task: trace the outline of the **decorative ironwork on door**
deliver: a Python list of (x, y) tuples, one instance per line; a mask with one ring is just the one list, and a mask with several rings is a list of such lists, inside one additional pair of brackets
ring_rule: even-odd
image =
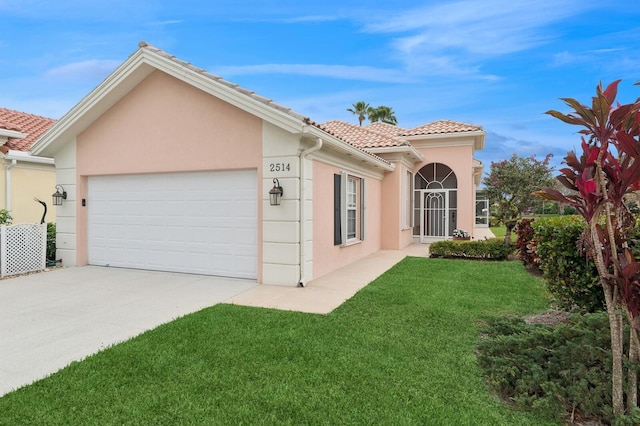
[(415, 174), (414, 189), (415, 193), (414, 202), (414, 237), (423, 242), (427, 242), (450, 237), (457, 224), (457, 177), (450, 167), (440, 163), (432, 163), (425, 166)]
[(423, 236), (444, 237), (448, 234), (447, 231), (447, 193), (443, 192), (425, 192), (424, 197), (424, 212), (425, 222), (423, 232)]

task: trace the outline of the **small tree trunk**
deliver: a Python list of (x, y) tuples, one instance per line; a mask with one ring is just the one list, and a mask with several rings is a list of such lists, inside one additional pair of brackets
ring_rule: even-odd
[(506, 231), (505, 234), (505, 245), (506, 247), (510, 247), (511, 243), (511, 233), (515, 226), (515, 224), (512, 224), (509, 223), (505, 224)]
[(593, 255), (600, 278), (600, 282), (603, 289), (609, 322), (612, 354), (612, 402), (613, 414), (617, 417), (624, 413), (623, 377), (622, 360), (623, 355), (622, 314), (617, 307), (617, 287), (611, 285), (605, 278), (609, 274), (604, 262), (603, 253), (603, 247), (597, 233), (597, 217), (589, 223)]
[(627, 411), (630, 412), (634, 408), (638, 406), (638, 373), (637, 369), (640, 353), (640, 341), (638, 337), (638, 332), (634, 325), (634, 320), (628, 310), (626, 310), (626, 315), (630, 326), (629, 329), (629, 352), (628, 356), (629, 360), (629, 366), (627, 383), (628, 387), (627, 400)]
[[(634, 408), (638, 406), (638, 373), (635, 367), (638, 360), (638, 355), (637, 344), (631, 343), (629, 350), (629, 360), (630, 364), (628, 372), (628, 386), (629, 388), (627, 396), (627, 411), (630, 412)], [(636, 330), (631, 327), (630, 334), (630, 341), (637, 340), (638, 338)]]
[(619, 417), (624, 411), (623, 376), (623, 370), (622, 363), (623, 353), (622, 316), (620, 311), (616, 308), (611, 286), (607, 282), (602, 283), (605, 295), (606, 306), (609, 320), (611, 344), (612, 356), (612, 405), (614, 416)]
[(608, 235), (609, 243), (607, 247), (612, 261), (613, 271), (608, 270), (604, 261), (603, 252), (605, 248), (597, 233), (597, 228), (599, 215), (594, 215), (589, 224), (591, 236), (596, 263), (604, 293), (610, 328), (612, 359), (612, 405), (614, 416), (618, 417), (624, 413), (624, 393), (623, 384), (624, 380), (622, 360), (624, 355), (623, 334), (623, 314), (622, 309), (618, 307), (618, 289), (616, 284), (609, 281), (605, 278), (611, 275), (617, 279), (619, 272), (619, 266), (616, 262), (618, 258), (614, 229), (612, 224), (611, 203), (608, 198), (607, 181), (602, 166), (604, 151), (600, 150), (596, 162), (596, 179), (604, 197), (605, 230)]

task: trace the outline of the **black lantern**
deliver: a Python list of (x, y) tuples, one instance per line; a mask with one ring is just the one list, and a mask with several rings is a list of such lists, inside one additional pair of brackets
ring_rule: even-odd
[(54, 206), (61, 206), (63, 202), (67, 197), (67, 193), (61, 185), (56, 185), (56, 191), (52, 196), (52, 202)]
[(281, 187), (277, 178), (273, 178), (274, 187), (269, 191), (270, 201), (270, 205), (275, 206), (281, 205), (280, 204), (280, 200), (283, 195), (283, 188)]

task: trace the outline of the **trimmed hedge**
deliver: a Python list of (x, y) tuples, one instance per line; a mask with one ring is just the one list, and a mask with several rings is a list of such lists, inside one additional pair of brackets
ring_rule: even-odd
[(47, 262), (51, 262), (55, 265), (56, 249), (56, 223), (50, 222), (47, 225), (47, 237), (46, 252), (46, 256)]
[(451, 240), (439, 241), (431, 244), (429, 248), (430, 257), (461, 258), (495, 260), (506, 260), (509, 255), (513, 253), (513, 248), (505, 246), (503, 238), (492, 238), (494, 239), (463, 241), (464, 240)]
[(603, 296), (598, 273), (593, 261), (588, 259), (586, 254), (578, 244), (586, 224), (581, 216), (559, 216), (538, 219), (531, 224), (535, 233), (535, 251), (540, 260), (539, 266), (543, 273), (543, 277), (550, 292), (560, 307), (567, 310), (577, 307), (588, 312), (594, 312), (604, 309)]

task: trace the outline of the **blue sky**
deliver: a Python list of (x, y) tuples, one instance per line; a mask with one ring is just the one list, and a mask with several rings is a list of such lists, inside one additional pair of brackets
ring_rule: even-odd
[(443, 118), (481, 125), (487, 132), (486, 149), (475, 154), (489, 168), (490, 162), (505, 159), (516, 153), (522, 156), (553, 154), (556, 167), (569, 150), (579, 146), (578, 130), (543, 114), (550, 109), (567, 111), (559, 97), (572, 97), (588, 104), (598, 83), (622, 79), (619, 101), (628, 103), (640, 96), (640, 87), (632, 85), (640, 80), (640, 2), (636, 0), (594, 1), (590, 0), (366, 1), (317, 1), (266, 0), (256, 1), (68, 0), (0, 0), (0, 106), (59, 119), (135, 50), (140, 39), (320, 122), (336, 119), (357, 123), (357, 118), (345, 110), (361, 99), (374, 106), (385, 105), (393, 107), (400, 126), (409, 128)]

